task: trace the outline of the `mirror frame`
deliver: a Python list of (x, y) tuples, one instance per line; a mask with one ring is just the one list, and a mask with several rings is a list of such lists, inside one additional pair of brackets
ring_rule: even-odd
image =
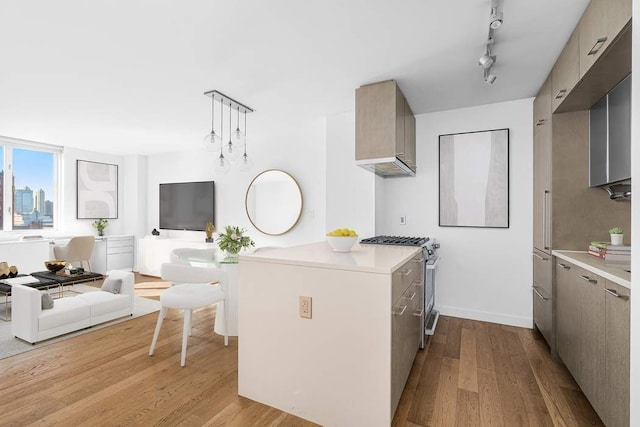
[[(292, 230), (297, 224), (300, 220), (304, 204), (304, 200), (302, 191), (300, 186), (298, 182), (292, 175), (285, 171), (280, 169), (267, 169), (257, 174), (251, 181), (246, 191), (245, 198), (245, 211), (248, 218), (252, 225), (260, 232), (267, 235), (273, 236), (277, 236), (282, 235)], [(249, 192), (253, 184), (259, 177), (268, 172), (272, 172), (274, 171), (283, 173), (287, 175), (295, 184), (297, 188), (300, 195), (300, 206), (298, 214), (296, 219), (290, 227), (284, 231), (280, 233), (270, 233), (263, 230), (255, 224), (248, 211), (248, 198)]]

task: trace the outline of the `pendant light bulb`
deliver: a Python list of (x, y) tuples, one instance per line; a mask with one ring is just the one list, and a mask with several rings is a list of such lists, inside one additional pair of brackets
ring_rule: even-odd
[(238, 147), (239, 147), (239, 144), (234, 144), (232, 140), (232, 136), (233, 132), (230, 130), (232, 129), (231, 124), (231, 113), (232, 105), (233, 104), (229, 103), (229, 125), (230, 133), (228, 141), (223, 148), (224, 156), (228, 161), (234, 161), (238, 159), (240, 154)]
[(241, 156), (239, 161), (238, 168), (241, 172), (245, 172), (250, 171), (253, 167), (253, 163), (252, 158), (247, 155), (246, 153), (246, 149), (245, 148), (245, 153)]
[(214, 169), (217, 174), (224, 175), (228, 173), (230, 169), (231, 165), (230, 166), (230, 161), (226, 159), (222, 153), (221, 152), (219, 156), (216, 160), (214, 164)]
[[(245, 135), (243, 131), (240, 130), (239, 121), (240, 110), (240, 106), (237, 106), (237, 117), (236, 128), (232, 133), (232, 137), (233, 143), (239, 146), (243, 144)], [(245, 121), (246, 119), (246, 112), (245, 114)]]

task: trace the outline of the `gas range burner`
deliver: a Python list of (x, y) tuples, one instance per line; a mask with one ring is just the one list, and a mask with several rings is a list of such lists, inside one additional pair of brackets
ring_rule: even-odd
[(390, 236), (376, 236), (369, 238), (363, 239), (359, 242), (362, 244), (388, 245), (409, 246), (423, 246), (429, 241), (429, 237), (412, 237)]

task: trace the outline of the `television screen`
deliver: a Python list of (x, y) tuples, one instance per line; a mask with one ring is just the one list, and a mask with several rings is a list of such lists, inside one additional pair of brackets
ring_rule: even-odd
[(204, 231), (208, 220), (215, 224), (214, 210), (215, 212), (215, 202), (214, 181), (208, 181), (206, 182), (172, 183), (160, 184), (159, 201), (159, 225), (161, 229)]

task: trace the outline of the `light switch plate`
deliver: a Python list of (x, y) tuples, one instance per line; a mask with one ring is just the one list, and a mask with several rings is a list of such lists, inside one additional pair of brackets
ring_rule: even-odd
[(305, 318), (311, 319), (312, 317), (312, 298), (309, 296), (300, 296), (299, 299), (299, 313), (300, 317)]

